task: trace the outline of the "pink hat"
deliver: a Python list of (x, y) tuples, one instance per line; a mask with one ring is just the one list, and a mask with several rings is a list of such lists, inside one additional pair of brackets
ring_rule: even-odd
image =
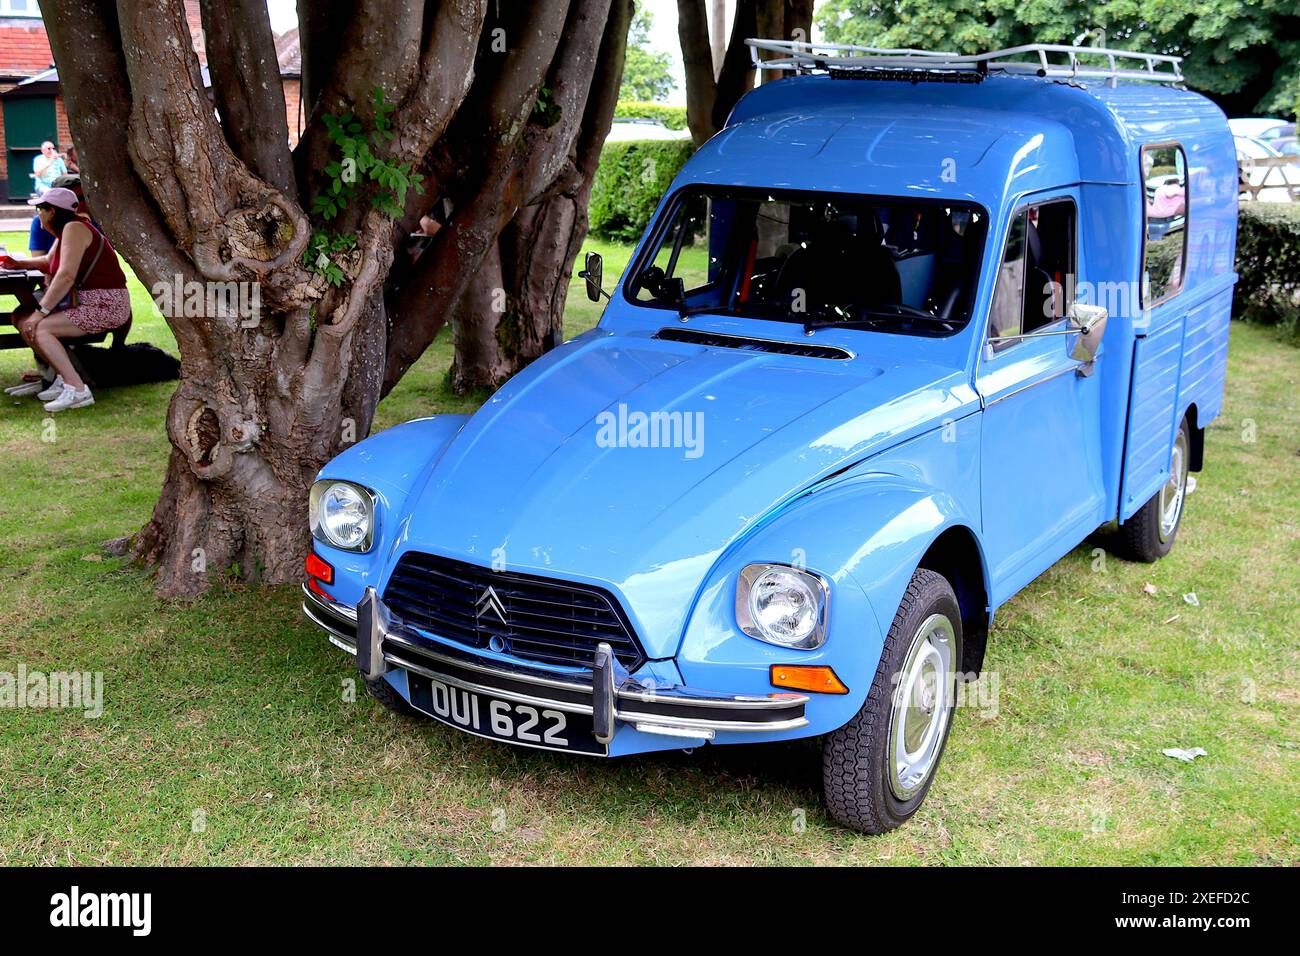
[(32, 198), (26, 203), (33, 206), (46, 204), (67, 210), (74, 213), (79, 203), (78, 197), (72, 190), (59, 187), (49, 189), (41, 196)]

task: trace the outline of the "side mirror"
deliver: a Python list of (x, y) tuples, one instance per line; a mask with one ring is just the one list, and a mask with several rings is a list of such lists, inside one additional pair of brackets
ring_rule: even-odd
[(1082, 363), (1090, 363), (1094, 361), (1098, 353), (1107, 323), (1108, 313), (1105, 307), (1076, 303), (1071, 310), (1071, 317), (1079, 332), (1078, 338), (1070, 352), (1073, 359)]
[(599, 253), (587, 252), (585, 259), (585, 268), (579, 273), (579, 277), (585, 279), (587, 297), (594, 302), (599, 302), (602, 293), (608, 297), (602, 288), (603, 266), (603, 258)]

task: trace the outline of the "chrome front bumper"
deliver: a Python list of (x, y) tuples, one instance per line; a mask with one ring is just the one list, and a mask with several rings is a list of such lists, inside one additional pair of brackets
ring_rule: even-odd
[(600, 644), (589, 669), (570, 673), (488, 659), (428, 639), (396, 618), (371, 587), (355, 610), (304, 589), (303, 612), (327, 632), (330, 642), (356, 656), (358, 669), (367, 680), (378, 680), (391, 668), (400, 668), (474, 692), (519, 703), (592, 716), (596, 741), (608, 744), (620, 721), (646, 733), (711, 741), (718, 732), (782, 732), (808, 725), (804, 713), (807, 696), (779, 692), (766, 696), (735, 695), (707, 692), (678, 685), (663, 686), (631, 676), (619, 663), (608, 644)]

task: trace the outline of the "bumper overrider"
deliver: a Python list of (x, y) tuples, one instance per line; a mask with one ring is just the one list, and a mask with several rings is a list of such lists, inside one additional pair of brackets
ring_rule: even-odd
[(770, 733), (798, 729), (809, 724), (803, 713), (809, 697), (792, 693), (751, 696), (714, 693), (678, 685), (666, 687), (631, 676), (616, 658), (609, 644), (599, 644), (589, 668), (565, 672), (487, 658), (431, 640), (401, 621), (370, 587), (355, 609), (304, 589), (304, 613), (327, 632), (331, 643), (355, 655), (358, 669), (366, 680), (376, 681), (395, 669), (487, 697), (591, 718), (594, 741), (603, 746), (611, 743), (621, 723), (643, 733), (710, 741), (718, 733), (745, 732)]

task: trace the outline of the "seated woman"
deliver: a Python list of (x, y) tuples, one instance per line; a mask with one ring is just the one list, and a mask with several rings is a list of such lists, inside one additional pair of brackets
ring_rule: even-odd
[(110, 241), (86, 218), (77, 215), (78, 199), (71, 190), (55, 187), (28, 204), (35, 205), (43, 228), (56, 238), (48, 255), (24, 259), (0, 255), (0, 267), (44, 270), (49, 277), (36, 311), (13, 321), (35, 353), (58, 373), (53, 385), (38, 395), (47, 411), (54, 412), (91, 405), (94, 401), (91, 391), (74, 368), (62, 341), (116, 329), (130, 320), (131, 308), (125, 277)]

